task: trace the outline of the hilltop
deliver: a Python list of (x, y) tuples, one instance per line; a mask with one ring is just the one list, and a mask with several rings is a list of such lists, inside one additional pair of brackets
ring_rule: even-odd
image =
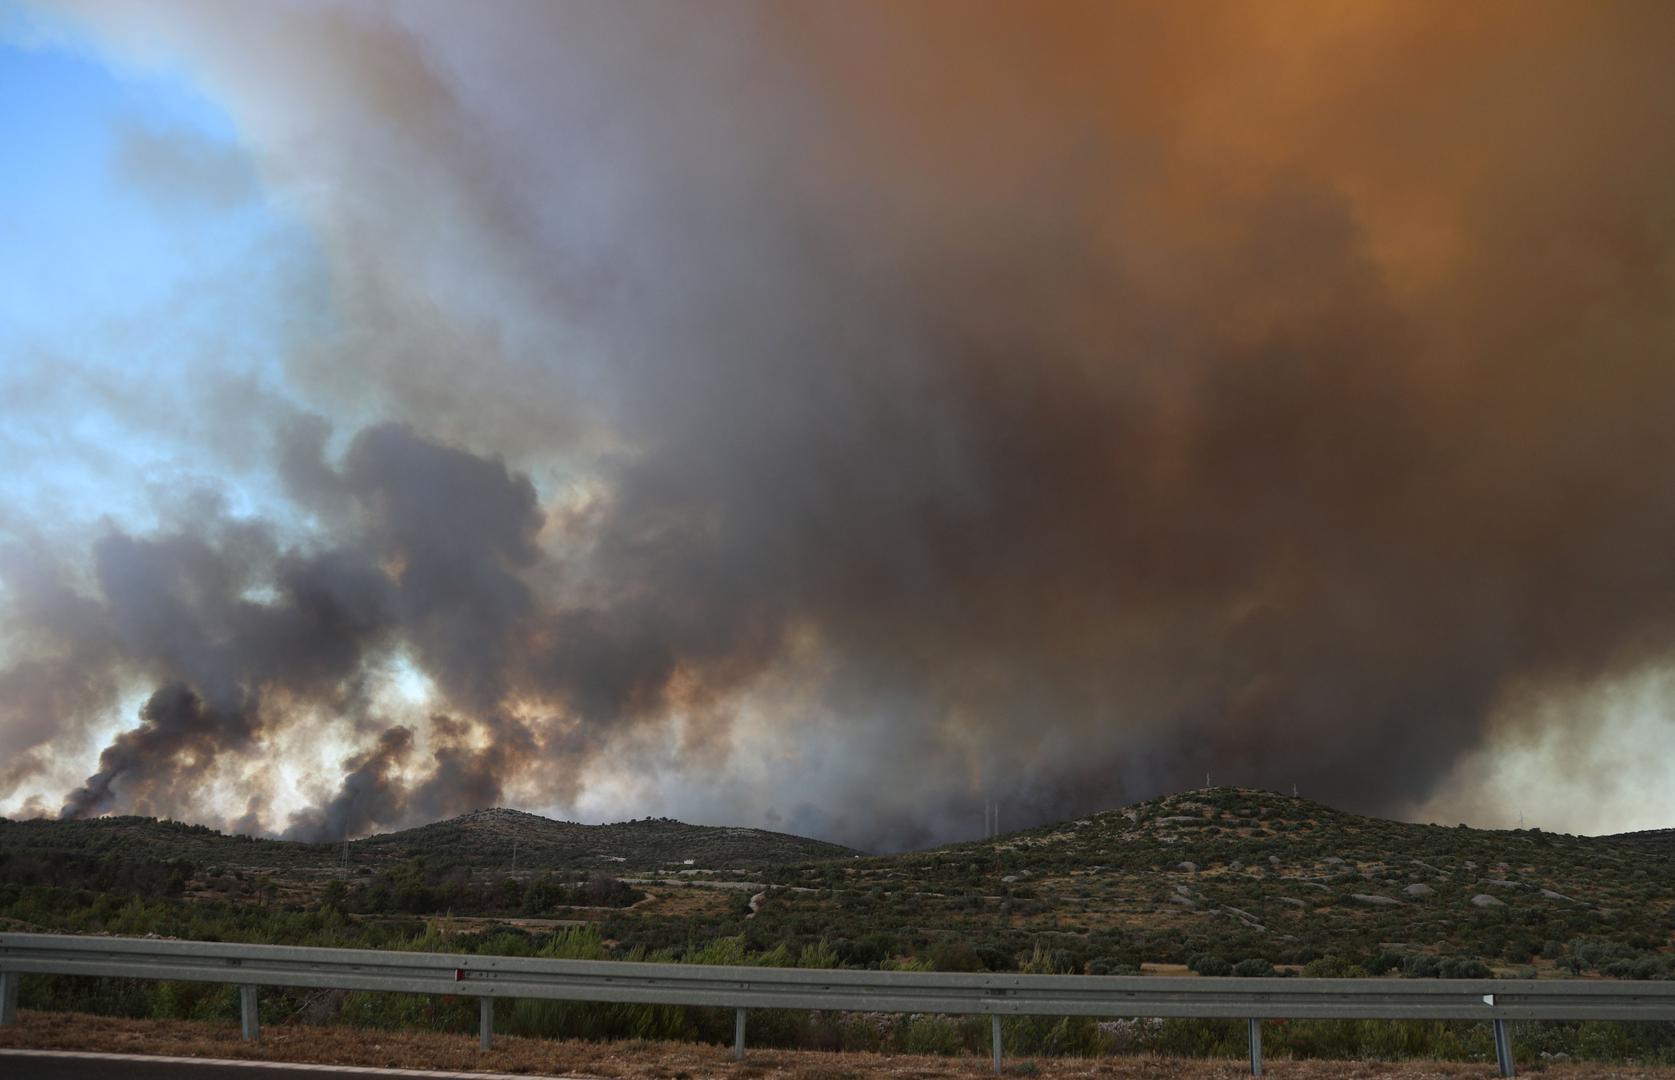
[(1664, 854), (1675, 852), (1675, 829), (1655, 829), (1608, 835), (1600, 839), (1623, 845), (1629, 845)]

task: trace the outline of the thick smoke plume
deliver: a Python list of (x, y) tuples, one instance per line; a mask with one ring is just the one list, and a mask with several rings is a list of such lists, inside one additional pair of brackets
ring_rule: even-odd
[[(330, 266), (330, 325), (288, 343), (287, 380), (302, 408), (263, 409), (288, 507), (257, 522), (217, 509), (153, 532), (115, 527), (91, 546), (91, 576), (20, 543), (5, 565), (16, 663), (0, 676), (0, 740), (23, 766), (0, 774), (0, 798), (48, 768), (54, 734), (87, 731), (135, 679), (155, 690), (62, 813), (146, 810), (317, 839), (361, 833), (504, 800), (556, 812), (675, 813), (798, 829), (861, 845), (899, 848), (970, 833), (984, 798), (999, 798), (1016, 827), (1224, 777), (1389, 813), (1424, 803), (1486, 742), (1564, 720), (1514, 707), (1529, 696), (1583, 694), (1670, 664), (1675, 635), (1675, 97), (1666, 88), (1671, 4), (1118, 5), (1031, 8), (964, 4), (498, 5), (489, 19), (451, 5), (92, 8), (86, 19), (119, 56), (184, 64), (235, 114), (271, 189), (293, 193)], [(209, 800), (183, 778), (218, 759), (261, 776), (300, 731), (330, 735), (341, 770), (306, 778), (318, 801), (287, 816)], [(369, 681), (402, 655), (435, 686), (418, 716), (393, 716)]]

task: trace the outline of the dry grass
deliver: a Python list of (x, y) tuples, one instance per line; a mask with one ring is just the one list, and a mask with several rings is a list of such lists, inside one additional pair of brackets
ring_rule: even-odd
[[(24, 1011), (18, 1025), (0, 1028), (0, 1047), (111, 1052), (348, 1065), (651, 1080), (696, 1080), (713, 1077), (740, 1080), (859, 1080), (888, 1076), (897, 1080), (981, 1080), (992, 1075), (985, 1059), (753, 1049), (744, 1063), (733, 1062), (727, 1047), (633, 1040), (606, 1044), (497, 1036), (495, 1050), (481, 1052), (474, 1036), (378, 1031), (345, 1027), (278, 1026), (265, 1029), (259, 1043), (243, 1043), (235, 1026), (201, 1022), (115, 1019), (74, 1014)], [(1037, 1076), (1045, 1080), (1230, 1080), (1247, 1075), (1243, 1062), (1140, 1057), (1096, 1059), (1040, 1059), (1008, 1062), (1008, 1074)], [(1270, 1061), (1265, 1073), (1280, 1080), (1443, 1080), (1448, 1077), (1487, 1080), (1495, 1074), (1491, 1065), (1431, 1062)], [(1675, 1068), (1565, 1063), (1538, 1070), (1552, 1080), (1675, 1080)]]
[(695, 886), (690, 888), (676, 887), (646, 888), (650, 898), (634, 906), (635, 914), (690, 917), (724, 913), (730, 910), (737, 897), (719, 890)]

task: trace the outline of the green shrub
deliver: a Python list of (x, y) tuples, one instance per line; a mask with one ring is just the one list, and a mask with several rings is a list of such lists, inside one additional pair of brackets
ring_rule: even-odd
[(909, 1018), (901, 1038), (902, 1047), (907, 1053), (951, 1056), (960, 1053), (964, 1047), (958, 1024), (948, 1017), (940, 1015), (922, 1015)]
[(974, 972), (985, 970), (982, 958), (969, 942), (961, 940), (937, 945), (932, 951), (929, 960), (933, 969), (942, 972)]
[(1301, 970), (1304, 977), (1317, 978), (1353, 978), (1366, 977), (1368, 973), (1364, 968), (1345, 957), (1333, 953), (1308, 961)]
[(1203, 976), (1226, 976), (1232, 974), (1232, 965), (1222, 957), (1212, 954), (1201, 954), (1192, 957), (1188, 964), (1189, 970)]

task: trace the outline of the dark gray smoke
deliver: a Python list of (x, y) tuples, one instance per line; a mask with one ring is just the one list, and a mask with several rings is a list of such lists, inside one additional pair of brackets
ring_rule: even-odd
[[(300, 529), (212, 515), (178, 534), (113, 532), (94, 546), (95, 581), (9, 600), (52, 612), (29, 659), (5, 672), (7, 741), (29, 760), (11, 790), (45, 767), (38, 707), (79, 731), (130, 675), (164, 687), (64, 812), (138, 807), (224, 821), (177, 781), (217, 754), (249, 766), (296, 729), (331, 731), (352, 747), (319, 803), (288, 818), (290, 835), (329, 839), (506, 800), (555, 811), (769, 820), (863, 846), (906, 847), (971, 832), (988, 796), (1016, 827), (1216, 779), (1290, 789), (1363, 810), (1397, 812), (1434, 802), (1484, 747), (1585, 728), (1521, 702), (1582, 699), (1667, 667), (1675, 641), (1675, 373), (1670, 288), (1675, 279), (1675, 97), (1662, 90), (1675, 10), (1661, 4), (1596, 5), (1533, 21), (1519, 4), (1316, 11), (1063, 4), (1041, 13), (930, 3), (848, 6), (734, 4), (715, 9), (500, 5), (490, 20), (417, 4), (387, 15), (333, 6), (147, 13), (144, 42), (184, 61), (246, 121), (270, 186), (301, 192), (332, 269), (333, 327), (290, 351), (287, 378), (320, 415), (263, 415)], [(400, 650), (435, 683), (437, 719), (382, 716), (367, 673)], [(123, 15), (90, 16), (119, 51), (141, 38)], [(229, 47), (260, 23), (262, 57)]]
[(381, 733), (373, 749), (345, 760), (343, 765), (346, 771), (340, 792), (322, 807), (295, 813), (283, 838), (314, 842), (363, 835), (383, 826), (398, 825), (405, 821), (405, 793), (394, 770), (405, 763), (412, 750), (413, 732), (408, 727), (394, 726)]
[(141, 711), (139, 727), (123, 733), (100, 755), (99, 770), (67, 798), (59, 817), (74, 818), (95, 814), (109, 807), (114, 800), (113, 785), (123, 784), (126, 802), (142, 812), (150, 810), (150, 792), (178, 789), (192, 769), (208, 763), (222, 748), (247, 746), (253, 730), (240, 709), (231, 715), (218, 715), (189, 687), (176, 683), (157, 690)]

